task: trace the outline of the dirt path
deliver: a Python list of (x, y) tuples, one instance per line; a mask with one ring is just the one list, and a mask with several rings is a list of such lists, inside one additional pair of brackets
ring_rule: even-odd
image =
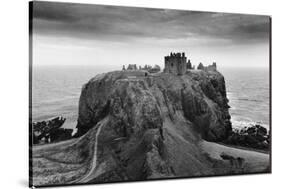
[(102, 128), (104, 124), (101, 124), (101, 125), (98, 129), (96, 133), (95, 140), (94, 151), (93, 158), (91, 166), (91, 168), (87, 174), (83, 177), (81, 179), (80, 178), (78, 182), (82, 183), (86, 183), (90, 181), (92, 179), (92, 175), (95, 170), (97, 163), (97, 158), (98, 142), (98, 137)]

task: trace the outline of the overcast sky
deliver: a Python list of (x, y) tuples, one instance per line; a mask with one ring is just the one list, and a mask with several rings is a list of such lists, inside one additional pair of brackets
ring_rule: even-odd
[(79, 4), (40, 2), (35, 2), (34, 7), (33, 30), (33, 65), (86, 65), (101, 66), (112, 69), (120, 69), (122, 65), (132, 63), (140, 65), (151, 64), (151, 65), (158, 64), (163, 68), (164, 62), (164, 56), (168, 55), (171, 51), (176, 52), (186, 52), (187, 57), (196, 65), (200, 62), (206, 65), (216, 61), (219, 67), (268, 67), (269, 61), (269, 17), (265, 16), (200, 12), (172, 10), (168, 9), (155, 9)]

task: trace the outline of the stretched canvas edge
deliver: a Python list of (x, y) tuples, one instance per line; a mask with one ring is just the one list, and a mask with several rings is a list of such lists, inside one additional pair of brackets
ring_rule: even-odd
[[(32, 151), (32, 146), (33, 142), (32, 137), (32, 82), (33, 60), (33, 10), (35, 1), (29, 1), (29, 29), (28, 33), (29, 43), (29, 86), (29, 127), (28, 128), (29, 136), (29, 187), (35, 188), (48, 187), (66, 186), (85, 185), (109, 184), (116, 183), (123, 183), (140, 182), (151, 181), (172, 180), (177, 179), (200, 178), (204, 178), (232, 176), (257, 175), (256, 174), (272, 174), (272, 16), (270, 15), (249, 14), (241, 13), (217, 12), (207, 11), (192, 10), (180, 9), (168, 9), (170, 10), (191, 11), (196, 12), (217, 13), (234, 14), (251, 15), (260, 16), (264, 16), (268, 17), (269, 21), (269, 107), (269, 111), (270, 145), (270, 149), (269, 156), (270, 154), (269, 162), (270, 166), (268, 172), (242, 173), (244, 174), (209, 175), (201, 176), (181, 177), (165, 178), (161, 178), (142, 180), (117, 181), (111, 182), (90, 183), (58, 184), (47, 185), (43, 185), (33, 186), (33, 174)], [(72, 4), (80, 4), (98, 6), (100, 5), (105, 6), (135, 8), (136, 8), (162, 9), (160, 8), (139, 7), (127, 6), (114, 5), (92, 4), (79, 3), (67, 2), (43, 1), (36, 1), (39, 2), (57, 3)]]

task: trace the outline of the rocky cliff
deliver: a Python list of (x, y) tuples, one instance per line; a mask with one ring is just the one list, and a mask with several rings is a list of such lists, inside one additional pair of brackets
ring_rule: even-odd
[(100, 157), (110, 171), (101, 176), (96, 178), (96, 181), (107, 180), (116, 180), (157, 178), (165, 176), (180, 176), (204, 174), (211, 174), (212, 172), (208, 167), (209, 165), (197, 146), (198, 141), (202, 138), (211, 141), (220, 141), (226, 138), (231, 130), (230, 116), (228, 112), (228, 101), (226, 95), (224, 77), (218, 72), (192, 71), (182, 76), (177, 76), (170, 74), (162, 73), (155, 75), (145, 76), (143, 72), (138, 72), (134, 78), (127, 77), (132, 73), (125, 71), (118, 71), (96, 76), (83, 86), (79, 104), (79, 115), (77, 129), (78, 129), (77, 136), (81, 136), (90, 130), (102, 127), (100, 139), (101, 150), (105, 152)]
[(225, 141), (232, 132), (224, 79), (218, 71), (189, 70), (186, 74), (178, 76), (166, 73), (161, 73), (150, 75), (143, 71), (119, 71), (98, 75), (83, 86), (79, 103), (79, 113), (76, 137), (70, 140), (48, 145), (33, 147), (33, 185), (85, 183), (95, 183), (143, 180), (151, 179), (233, 174), (242, 173), (270, 172), (269, 156), (265, 154), (228, 147), (213, 142)]
[(94, 127), (100, 121), (107, 117), (114, 121), (114, 129), (118, 131), (120, 135), (128, 137), (134, 134), (139, 134), (148, 129), (157, 129), (162, 130), (167, 122), (176, 123), (183, 122), (182, 127), (189, 127), (197, 130), (203, 138), (212, 141), (220, 141), (226, 138), (231, 128), (230, 116), (228, 110), (228, 101), (226, 95), (225, 83), (224, 78), (219, 72), (209, 72), (193, 70), (182, 76), (177, 76), (170, 74), (161, 73), (157, 75), (144, 76), (142, 72), (138, 72), (136, 78), (128, 78), (130, 72), (122, 71), (112, 72), (97, 76), (84, 85), (81, 95), (79, 105), (78, 131), (77, 135), (80, 136), (84, 134), (90, 129)]

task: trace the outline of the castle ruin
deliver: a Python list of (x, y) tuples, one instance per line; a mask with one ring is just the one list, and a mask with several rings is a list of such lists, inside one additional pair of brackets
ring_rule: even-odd
[(167, 73), (171, 73), (177, 75), (181, 75), (185, 74), (188, 69), (192, 69), (192, 65), (190, 61), (191, 60), (186, 61), (187, 59), (184, 52), (180, 53), (173, 53), (171, 52), (169, 56), (165, 56), (165, 65), (164, 72)]
[(216, 62), (212, 62), (214, 63), (211, 65), (205, 66), (200, 62), (197, 68), (198, 70), (211, 71), (216, 71), (217, 69)]
[[(186, 74), (188, 70), (195, 70), (195, 67), (191, 62), (189, 58), (187, 62), (187, 57), (186, 57), (184, 52), (180, 53), (172, 53), (171, 51), (170, 55), (166, 56), (165, 57), (164, 62), (165, 60), (165, 66), (163, 72), (166, 73), (170, 73), (176, 75), (182, 75)], [(122, 70), (125, 71), (146, 71), (149, 73), (157, 73), (161, 70), (160, 66), (156, 65), (153, 67), (149, 65), (145, 65), (144, 67), (138, 66), (138, 68), (136, 64), (129, 64), (126, 69), (125, 65), (124, 64)], [(214, 61), (212, 65), (205, 66), (200, 62), (197, 68), (197, 70), (208, 71), (217, 71), (216, 61), (215, 63)]]
[[(189, 70), (193, 70), (196, 68), (192, 64), (189, 58), (187, 63), (187, 59), (184, 52), (180, 53), (173, 53), (171, 52), (169, 56), (165, 56), (165, 65), (164, 72), (167, 73), (171, 73), (177, 75), (182, 75), (186, 73), (188, 69)], [(197, 70), (210, 71), (216, 71), (217, 69), (216, 63), (214, 61), (212, 65), (205, 66), (200, 62), (199, 66), (198, 64)]]
[(156, 65), (153, 67), (149, 65), (145, 65), (144, 67), (139, 66), (138, 68), (136, 64), (130, 64), (126, 67), (128, 68), (126, 70), (125, 65), (123, 65), (122, 70), (125, 71), (146, 71), (150, 73), (156, 73), (160, 72), (161, 69), (159, 65)]
[[(127, 70), (137, 70), (137, 65), (135, 64), (129, 64), (127, 68)], [(124, 68), (124, 67), (123, 66), (123, 68)]]

